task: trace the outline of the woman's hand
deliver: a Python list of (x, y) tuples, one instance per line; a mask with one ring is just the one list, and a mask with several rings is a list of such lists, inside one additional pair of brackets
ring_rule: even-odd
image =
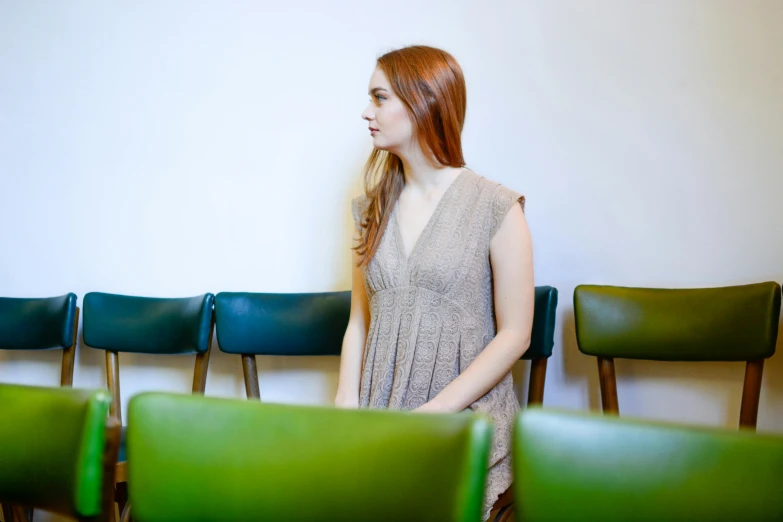
[(339, 408), (350, 409), (358, 409), (359, 405), (358, 395), (350, 396), (350, 397), (345, 394), (343, 394), (338, 391), (334, 401), (334, 405)]

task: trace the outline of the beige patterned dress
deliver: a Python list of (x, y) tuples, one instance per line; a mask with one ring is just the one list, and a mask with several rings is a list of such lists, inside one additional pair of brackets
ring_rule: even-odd
[[(395, 210), (389, 221), (376, 254), (363, 272), (371, 319), (363, 360), (360, 393), (360, 407), (414, 410), (434, 397), (466, 368), (496, 335), (492, 279), (489, 255), (490, 241), (514, 203), (519, 202), (524, 207), (524, 197), (465, 168), (445, 192), (406, 260)], [(512, 421), (519, 409), (510, 372), (491, 390), (471, 406), (472, 410), (485, 413), (494, 420), (495, 430), (485, 504), (485, 520), (492, 504), (511, 483), (510, 449)], [(357, 227), (366, 207), (366, 196), (359, 196), (352, 201), (352, 209)]]

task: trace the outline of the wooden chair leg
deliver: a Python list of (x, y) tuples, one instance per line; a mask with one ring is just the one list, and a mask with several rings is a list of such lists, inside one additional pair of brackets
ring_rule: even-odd
[(115, 513), (115, 480), (117, 463), (121, 434), (121, 426), (117, 420), (110, 417), (107, 422), (105, 430), (105, 444), (103, 456), (102, 499), (102, 512), (99, 518), (100, 522), (115, 522), (116, 518)]
[(194, 372), (194, 377), (192, 389), (192, 393), (204, 394), (205, 392), (206, 381), (210, 356), (215, 326), (215, 315), (213, 310), (212, 315), (207, 349), (204, 354), (197, 354)]
[(26, 509), (22, 506), (17, 505), (13, 505), (12, 507), (14, 518), (16, 522), (31, 522), (28, 517)]
[(612, 358), (598, 357), (598, 364), (600, 385), (602, 402), (602, 406), (604, 413), (613, 414), (618, 415), (619, 411), (616, 382), (614, 362)]
[(750, 429), (755, 431), (756, 428), (761, 388), (764, 364), (764, 360), (747, 361), (746, 366), (741, 404), (740, 419), (739, 423), (740, 427)]
[(122, 423), (122, 418), (120, 396), (119, 360), (118, 352), (108, 350), (105, 352), (106, 358), (107, 384), (112, 397), (112, 402), (110, 408), (110, 416)]
[(496, 516), (495, 522), (509, 522), (513, 520), (513, 516), (515, 511), (513, 503), (502, 509)]
[(205, 391), (206, 380), (210, 355), (210, 348), (205, 353), (196, 355), (196, 359), (194, 373), (194, 377), (192, 389), (192, 393), (204, 395)]
[(4, 522), (15, 522), (14, 509), (10, 504), (4, 503), (2, 506), (2, 510), (3, 518)]
[(513, 493), (513, 484), (503, 493), (499, 497), (493, 506), (492, 511), (498, 510), (493, 522), (503, 522), (509, 519), (507, 514), (511, 511), (514, 500)]
[(547, 359), (533, 359), (531, 361), (529, 385), (528, 397), (527, 406), (536, 405), (542, 405), (543, 402), (547, 363)]
[(122, 513), (124, 512), (128, 504), (127, 482), (120, 482), (115, 485), (115, 497), (119, 512)]
[(131, 504), (127, 503), (124, 509), (122, 510), (120, 518), (120, 522), (129, 522), (131, 521), (130, 512)]
[[(104, 465), (110, 468), (110, 474), (111, 480), (108, 484), (104, 483), (104, 491), (107, 510), (106, 515), (111, 517), (112, 521), (116, 519), (114, 515), (114, 501), (118, 504), (121, 513), (127, 501), (127, 489), (124, 477), (117, 477), (117, 456), (119, 451), (122, 423), (122, 417), (120, 395), (119, 361), (118, 352), (106, 350), (106, 362), (107, 382), (112, 398), (110, 409), (109, 422), (106, 429), (111, 425), (112, 433), (112, 442), (116, 430), (116, 447), (112, 448), (113, 456), (110, 460), (108, 454), (103, 456), (110, 461), (104, 461)], [(117, 483), (117, 479), (122, 481)]]
[(258, 376), (255, 357), (254, 355), (242, 355), (243, 370), (247, 396), (250, 399), (256, 399), (260, 400), (260, 394), (258, 380)]
[(81, 310), (77, 307), (75, 311), (74, 322), (74, 328), (71, 346), (63, 350), (63, 354), (61, 372), (61, 386), (72, 387), (76, 347), (78, 336), (78, 326), (80, 311)]

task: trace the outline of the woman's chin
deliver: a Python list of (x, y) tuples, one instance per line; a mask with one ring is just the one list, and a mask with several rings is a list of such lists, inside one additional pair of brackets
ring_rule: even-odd
[(373, 147), (376, 149), (392, 153), (394, 153), (397, 148), (388, 144), (381, 140), (374, 138), (373, 141)]

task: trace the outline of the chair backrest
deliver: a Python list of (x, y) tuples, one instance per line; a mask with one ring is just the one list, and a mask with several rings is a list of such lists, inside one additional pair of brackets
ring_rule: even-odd
[(532, 408), (522, 412), (516, 422), (513, 452), (517, 517), (526, 521), (571, 521), (688, 520), (711, 521), (736, 520), (783, 520), (783, 474), (783, 437), (755, 434), (751, 432), (669, 425), (584, 413), (568, 413)]
[(350, 313), (351, 291), (291, 294), (222, 292), (217, 294), (215, 302), (217, 337), (220, 350), (227, 353), (253, 355), (340, 355), (342, 344)]
[[(104, 458), (110, 462), (113, 469), (112, 451), (116, 455), (118, 431), (111, 438), (106, 435), (110, 395), (104, 390), (89, 391), (64, 388), (43, 388), (27, 386), (0, 385), (0, 402), (2, 414), (0, 421), (0, 502), (40, 508), (75, 518), (94, 517), (106, 512), (107, 500), (107, 484), (114, 480), (104, 468)], [(112, 447), (107, 449), (107, 439), (113, 438)]]
[(211, 337), (210, 330), (214, 298), (211, 293), (189, 298), (151, 298), (91, 292), (84, 296), (83, 306), (84, 310), (83, 331), (84, 341), (89, 347), (117, 352), (129, 352), (151, 354), (203, 354), (208, 350)]
[(491, 424), (486, 418), (470, 414), (432, 415), (376, 410), (350, 410), (269, 404), (250, 401), (155, 393), (132, 397), (129, 408), (128, 450), (129, 496), (137, 522), (173, 522), (195, 520), (217, 520), (235, 522), (250, 520), (323, 521), (480, 521), (491, 437)]
[(558, 292), (556, 288), (549, 286), (536, 286), (535, 291), (534, 318), (531, 335), (531, 341), (530, 346), (521, 359), (529, 360), (534, 359), (545, 359), (551, 357), (553, 351), (554, 341), (554, 336), (558, 298)]
[(62, 296), (47, 298), (10, 298), (0, 297), (0, 350), (29, 350), (64, 349), (61, 374), (61, 385), (71, 386), (73, 377), (73, 369), (79, 310), (76, 305), (77, 297), (73, 292)]
[(660, 289), (581, 285), (575, 289), (574, 298), (576, 332), (579, 349), (585, 354), (604, 357), (675, 361), (744, 361), (768, 358), (774, 354), (780, 316), (781, 288), (777, 283), (768, 282), (734, 287), (694, 289)]
[(107, 383), (112, 394), (111, 415), (121, 420), (119, 367), (118, 352), (127, 352), (149, 354), (196, 354), (193, 385), (193, 393), (204, 393), (214, 326), (214, 295), (210, 293), (188, 298), (151, 298), (92, 292), (84, 296), (83, 340), (86, 346), (106, 351)]

